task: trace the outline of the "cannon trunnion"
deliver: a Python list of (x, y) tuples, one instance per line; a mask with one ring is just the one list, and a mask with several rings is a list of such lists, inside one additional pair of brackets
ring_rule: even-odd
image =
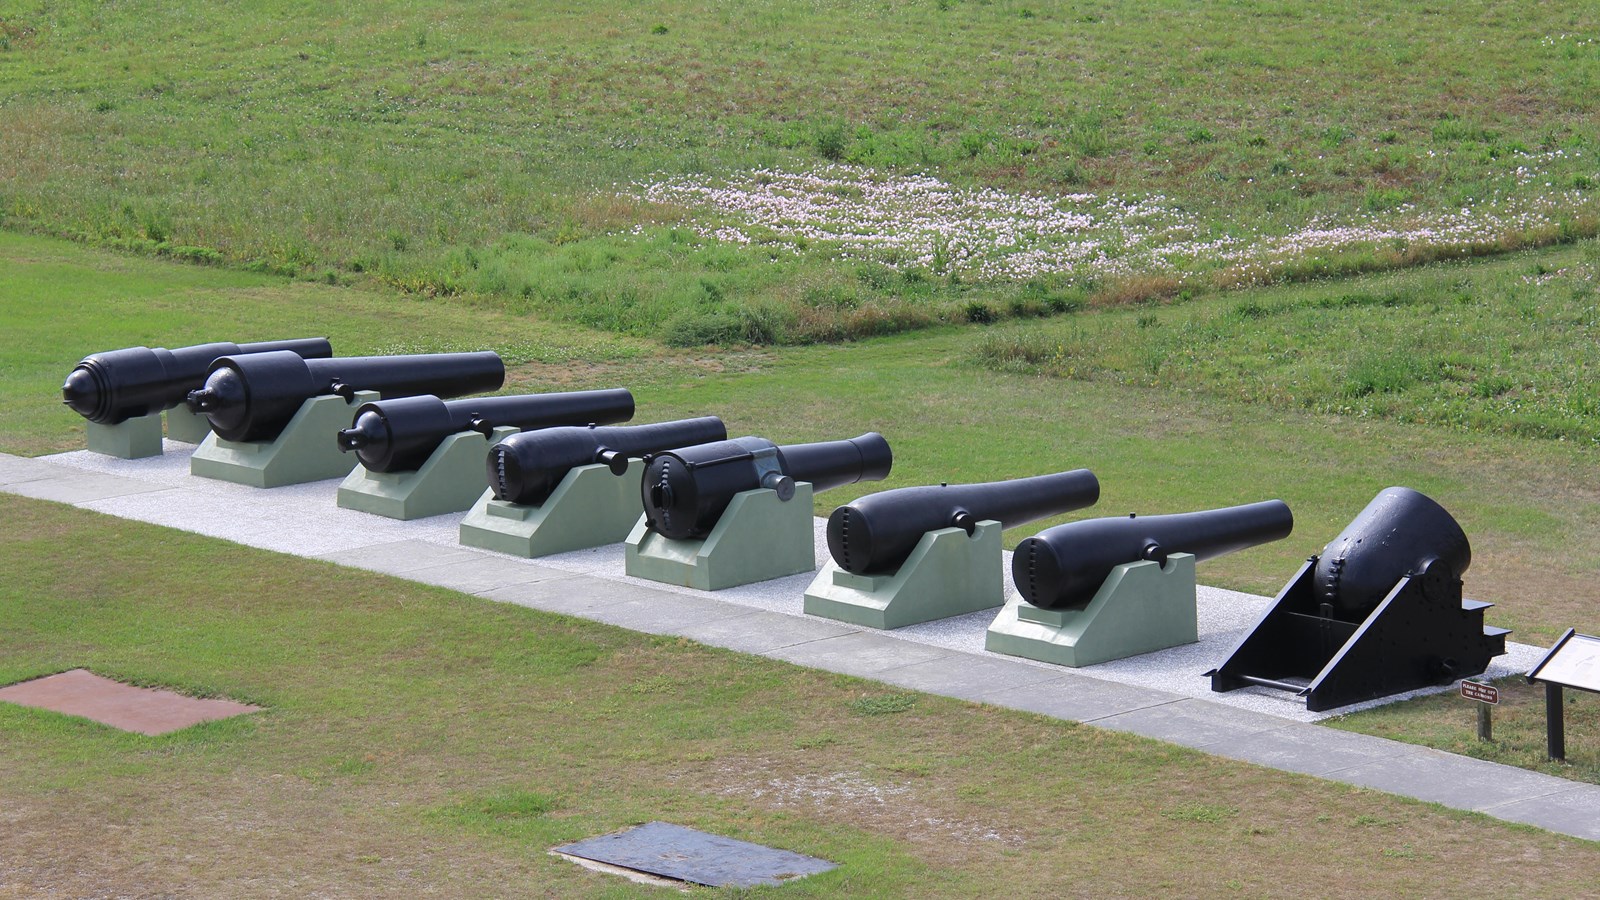
[(1305, 698), (1308, 711), (1321, 711), (1483, 673), (1493, 658), (1504, 653), (1507, 630), (1482, 624), (1490, 604), (1463, 598), (1461, 577), (1471, 560), (1467, 538), (1449, 513), (1428, 497), (1409, 488), (1391, 487), (1381, 492), (1334, 540), (1302, 566), (1249, 634), (1240, 641), (1223, 664), (1210, 672), (1213, 690), (1223, 692), (1254, 685), (1294, 692)]

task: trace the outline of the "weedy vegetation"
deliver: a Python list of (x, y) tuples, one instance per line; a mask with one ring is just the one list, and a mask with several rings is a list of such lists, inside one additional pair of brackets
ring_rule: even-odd
[(384, 4), (350, 3), (329, 11), (272, 1), (236, 8), (192, 1), (105, 3), (17, 4), (0, 22), (0, 225), (206, 264), (223, 264), (336, 282), (373, 281), (421, 296), (479, 294), (498, 307), (686, 345), (823, 341), (1050, 311), (1082, 301), (1107, 304), (1408, 265), (1592, 236), (1600, 220), (1600, 137), (1592, 105), (1600, 64), (1595, 10), (1561, 3), (1506, 10), (1497, 0), (1470, 0), (1445, 8), (1415, 0), (1311, 8), (1260, 0), (1224, 5), (1153, 0), (1026, 7), (1010, 0), (652, 3), (412, 3), (401, 16)]

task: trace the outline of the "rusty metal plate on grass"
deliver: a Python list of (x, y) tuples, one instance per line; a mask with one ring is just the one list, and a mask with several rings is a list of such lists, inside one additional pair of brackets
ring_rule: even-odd
[(196, 724), (259, 711), (261, 707), (219, 699), (198, 699), (170, 691), (136, 687), (95, 675), (84, 669), (77, 669), (0, 688), (0, 701), (83, 717), (119, 729), (155, 736), (179, 730)]
[(638, 827), (554, 848), (554, 852), (677, 880), (709, 886), (747, 887), (778, 884), (837, 868), (829, 861), (661, 822), (650, 822)]

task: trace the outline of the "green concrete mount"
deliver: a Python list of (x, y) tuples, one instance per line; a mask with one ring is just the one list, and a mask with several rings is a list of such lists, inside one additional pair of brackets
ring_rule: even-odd
[(984, 519), (970, 538), (962, 528), (946, 528), (925, 533), (907, 560), (893, 573), (874, 575), (853, 575), (830, 560), (805, 592), (804, 613), (874, 628), (891, 629), (997, 607), (1005, 602), (1000, 522)]
[(736, 494), (708, 537), (703, 540), (671, 540), (647, 528), (642, 516), (626, 539), (625, 572), (629, 576), (712, 591), (810, 571), (815, 568), (812, 484), (796, 481), (794, 497), (784, 503), (772, 489), (759, 489)]
[(336, 503), (339, 507), (406, 521), (468, 510), (484, 491), (486, 482), (485, 461), (490, 447), (519, 429), (500, 426), (488, 438), (478, 432), (462, 432), (448, 436), (421, 467), (414, 471), (388, 473), (372, 472), (359, 463), (339, 486)]
[(543, 504), (531, 506), (494, 499), (492, 490), (483, 491), (460, 525), (461, 544), (527, 558), (534, 558), (617, 543), (625, 539), (643, 514), (640, 486), (644, 463), (638, 459), (630, 459), (628, 469), (622, 476), (613, 475), (607, 466), (598, 464), (571, 469)]
[(149, 415), (130, 418), (116, 425), (108, 425), (92, 422), (86, 422), (86, 448), (92, 452), (124, 459), (137, 459), (163, 455), (161, 415), (157, 413)]
[(203, 415), (192, 412), (184, 405), (179, 405), (166, 411), (166, 435), (168, 439), (179, 442), (193, 444), (200, 444), (211, 431), (209, 420)]
[(379, 400), (379, 394), (374, 391), (358, 391), (349, 402), (335, 395), (312, 397), (304, 402), (275, 441), (239, 442), (221, 439), (213, 432), (204, 439), (191, 458), (190, 474), (261, 488), (269, 488), (347, 476), (356, 464), (355, 455), (339, 452), (336, 436), (339, 430), (349, 427), (355, 411), (361, 404)]
[(1196, 600), (1195, 561), (1192, 554), (1173, 553), (1165, 566), (1147, 560), (1116, 566), (1091, 601), (1082, 609), (1046, 610), (1018, 600), (1009, 600), (987, 632), (985, 647), (989, 651), (1072, 667), (1088, 666), (1198, 641)]

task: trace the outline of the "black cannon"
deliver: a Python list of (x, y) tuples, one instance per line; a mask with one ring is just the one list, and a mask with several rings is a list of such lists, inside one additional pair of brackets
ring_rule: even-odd
[(349, 357), (306, 360), (291, 352), (278, 351), (238, 356), (224, 356), (212, 362), (203, 386), (189, 393), (185, 401), (192, 412), (206, 415), (218, 437), (232, 441), (274, 440), (306, 400), (325, 395), (338, 395), (350, 400), (357, 391), (373, 390), (388, 398), (430, 394), (441, 397), (455, 397), (495, 390), (503, 385), (505, 370), (500, 357), (492, 352), (456, 353), (377, 357)]
[(781, 446), (759, 437), (744, 437), (661, 452), (650, 458), (641, 486), (646, 522), (653, 531), (674, 540), (707, 538), (736, 493), (770, 487), (784, 500), (792, 498), (797, 480), (810, 483), (816, 492), (860, 481), (876, 481), (887, 477), (893, 461), (890, 447), (880, 434), (870, 432), (853, 439)]
[(278, 341), (240, 344), (217, 342), (174, 349), (135, 347), (93, 354), (83, 359), (68, 375), (62, 387), (63, 403), (93, 423), (115, 426), (131, 418), (157, 413), (182, 404), (190, 391), (201, 386), (213, 361), (220, 357), (286, 350), (304, 358), (331, 358), (332, 348), (326, 337)]
[(514, 434), (489, 449), (487, 460), (488, 483), (497, 500), (532, 506), (542, 505), (572, 469), (591, 464), (606, 464), (617, 476), (625, 473), (630, 458), (670, 448), (726, 439), (726, 427), (718, 417), (699, 418), (630, 426), (600, 427), (556, 427)]
[(496, 427), (511, 427), (526, 431), (551, 427), (622, 422), (631, 418), (635, 410), (634, 398), (626, 388), (478, 398), (448, 401), (432, 395), (395, 398), (364, 404), (357, 409), (351, 427), (338, 432), (338, 448), (343, 452), (355, 451), (364, 468), (376, 472), (413, 471), (421, 467), (450, 435), (470, 431), (490, 436)]
[(1308, 710), (1319, 711), (1482, 673), (1492, 658), (1505, 652), (1506, 629), (1483, 626), (1483, 614), (1492, 604), (1462, 599), (1462, 577), (1472, 559), (1467, 537), (1451, 515), (1432, 499), (1407, 487), (1386, 488), (1331, 542), (1302, 566), (1249, 635), (1240, 641), (1224, 664), (1211, 672), (1213, 691), (1226, 691), (1253, 685), (1291, 691), (1305, 698)]
[(1093, 505), (1099, 498), (1099, 482), (1090, 470), (1080, 469), (1049, 475), (980, 484), (909, 487), (874, 493), (832, 511), (826, 531), (830, 553), (840, 568), (857, 575), (896, 571), (910, 556), (926, 532), (957, 526), (972, 535), (981, 520), (996, 520), (1006, 529)]
[(1273, 500), (1232, 507), (1184, 514), (1091, 519), (1055, 526), (1019, 543), (1012, 560), (1013, 582), (1025, 601), (1043, 609), (1080, 608), (1089, 604), (1115, 566), (1146, 560), (1165, 564), (1168, 554), (1187, 553), (1202, 561), (1289, 536), (1293, 526), (1293, 514), (1283, 501)]

